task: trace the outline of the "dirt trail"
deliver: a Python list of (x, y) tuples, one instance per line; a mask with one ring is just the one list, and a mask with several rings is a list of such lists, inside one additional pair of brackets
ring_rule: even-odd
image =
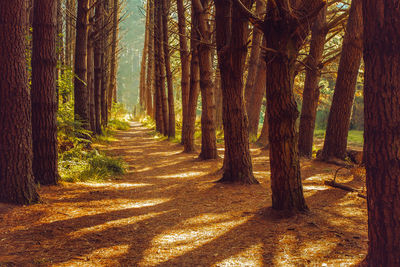
[[(129, 172), (120, 179), (102, 183), (88, 183), (66, 184), (56, 187), (41, 187), (40, 192), (44, 203), (27, 207), (0, 204), (0, 266), (321, 266), (324, 262), (329, 266), (345, 266), (358, 262), (365, 256), (367, 247), (367, 221), (365, 200), (351, 193), (323, 185), (324, 180), (331, 179), (337, 167), (312, 161), (302, 161), (302, 173), (306, 198), (311, 211), (307, 214), (298, 215), (291, 218), (278, 220), (266, 217), (261, 211), (271, 205), (268, 156), (265, 150), (253, 147), (252, 151), (255, 174), (261, 185), (246, 186), (214, 184), (220, 176), (217, 172), (222, 164), (222, 160), (198, 161), (195, 154), (182, 154), (182, 145), (153, 139), (148, 129), (135, 122), (129, 131), (119, 132), (116, 140), (104, 149), (111, 154), (121, 156), (129, 165)], [(343, 171), (344, 176), (337, 177), (341, 182), (361, 188), (362, 182), (357, 176), (353, 176), (347, 171)]]

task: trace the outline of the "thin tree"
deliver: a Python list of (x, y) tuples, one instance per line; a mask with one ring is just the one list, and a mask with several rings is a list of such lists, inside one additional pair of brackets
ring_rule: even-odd
[(177, 0), (178, 24), (179, 37), (180, 49), (181, 75), (181, 88), (182, 110), (182, 139), (181, 143), (184, 144), (185, 134), (185, 128), (187, 127), (188, 119), (188, 107), (189, 97), (190, 75), (190, 54), (188, 46), (188, 43), (186, 35), (186, 18), (184, 4), (184, 0)]
[(168, 137), (174, 139), (176, 131), (175, 126), (176, 128), (175, 117), (175, 110), (174, 93), (171, 67), (170, 58), (169, 40), (168, 19), (170, 11), (170, 3), (166, 0), (162, 0), (162, 22), (163, 40), (164, 58), (166, 77), (167, 84), (168, 104)]
[(351, 112), (355, 93), (357, 80), (362, 54), (362, 34), (363, 30), (362, 17), (362, 0), (352, 0), (348, 21), (342, 47), (342, 51), (338, 70), (336, 84), (331, 107), (329, 114), (327, 128), (321, 157), (325, 160), (333, 158), (345, 159), (346, 155), (347, 139), (350, 123)]
[(147, 58), (148, 56), (147, 65), (146, 90), (146, 97), (145, 95), (146, 103), (146, 111), (148, 116), (154, 117), (155, 105), (153, 105), (153, 101), (154, 89), (154, 25), (154, 4), (153, 0), (148, 0), (148, 8), (147, 12), (148, 20), (148, 26), (147, 30), (148, 34), (148, 39)]
[(303, 156), (311, 158), (316, 115), (320, 91), (319, 84), (322, 67), (322, 58), (327, 31), (326, 24), (326, 13), (327, 9), (325, 6), (320, 12), (312, 28), (312, 31), (310, 47), (310, 51), (306, 61), (307, 68), (306, 69), (302, 106), (300, 118), (299, 135), (299, 150), (300, 156)]
[(56, 49), (57, 37), (57, 2), (53, 0), (43, 0), (41, 1), (34, 1), (33, 38), (32, 65), (32, 88), (31, 92), (32, 106), (32, 127), (33, 149), (33, 171), (36, 182), (45, 185), (52, 185), (57, 184), (58, 178), (57, 127), (57, 122), (56, 77), (57, 55)]
[(365, 81), (364, 93), (365, 101), (365, 127), (364, 140), (367, 187), (368, 219), (368, 253), (363, 265), (370, 266), (400, 266), (400, 160), (399, 156), (400, 146), (400, 50), (400, 13), (399, 2), (394, 0), (383, 1), (373, 0), (365, 0), (363, 4)]
[(19, 204), (29, 204), (39, 202), (39, 196), (37, 193), (32, 168), (32, 148), (31, 99), (27, 76), (26, 59), (26, 37), (27, 13), (24, 0), (15, 0), (13, 1), (0, 1), (0, 16), (1, 20), (0, 27), (0, 72), (0, 178), (0, 202), (5, 202)]

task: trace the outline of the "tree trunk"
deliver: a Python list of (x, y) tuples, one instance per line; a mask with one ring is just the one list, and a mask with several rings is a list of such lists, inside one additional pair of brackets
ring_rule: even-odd
[(195, 24), (194, 27), (199, 30), (200, 36), (201, 36), (198, 48), (199, 57), (200, 79), (200, 86), (202, 101), (201, 130), (202, 133), (201, 138), (201, 152), (198, 158), (205, 160), (210, 159), (214, 159), (218, 157), (216, 144), (215, 121), (215, 116), (214, 91), (212, 79), (212, 51), (211, 47), (212, 41), (212, 32), (209, 23), (210, 17), (209, 10), (210, 0), (194, 0), (192, 3), (194, 12), (191, 17), (195, 17), (196, 26)]
[(58, 172), (57, 135), (57, 120), (56, 81), (57, 51), (56, 53), (57, 33), (57, 2), (52, 0), (34, 1), (33, 40), (32, 63), (32, 88), (31, 92), (32, 106), (32, 128), (33, 150), (33, 170), (35, 181), (43, 185), (56, 185), (59, 177)]
[(87, 80), (87, 53), (88, 33), (89, 15), (88, 11), (89, 5), (89, 0), (78, 0), (77, 18), (76, 27), (76, 37), (75, 60), (75, 74), (76, 76), (74, 82), (74, 97), (75, 103), (74, 108), (75, 120), (79, 120), (82, 124), (83, 128), (90, 130), (89, 119), (89, 106), (88, 100), (89, 94), (86, 86)]
[(149, 38), (149, 32), (150, 28), (149, 24), (150, 14), (150, 1), (147, 1), (146, 12), (145, 36), (144, 45), (142, 52), (142, 56), (141, 60), (139, 90), (139, 104), (141, 109), (147, 110), (147, 88), (145, 83), (146, 79), (146, 63), (148, 58)]
[(149, 25), (148, 30), (148, 51), (147, 55), (148, 59), (147, 66), (146, 90), (146, 111), (148, 116), (155, 118), (154, 115), (155, 105), (153, 104), (153, 100), (152, 96), (154, 95), (153, 85), (154, 85), (154, 47), (154, 4), (153, 0), (148, 0), (148, 17), (149, 15), (148, 21)]
[[(263, 58), (263, 54), (258, 55), (260, 58), (258, 62), (258, 67), (256, 71), (257, 74), (255, 83), (253, 87), (253, 92), (250, 99), (250, 103), (247, 110), (249, 119), (249, 133), (251, 140), (257, 138), (261, 107), (266, 86), (266, 63)], [(263, 44), (265, 47), (265, 39), (263, 39)]]
[(269, 145), (269, 139), (268, 122), (268, 114), (267, 109), (265, 110), (263, 126), (261, 132), (261, 133), (257, 141), (257, 143), (265, 147), (268, 147)]
[[(255, 93), (256, 89), (255, 85), (260, 78), (257, 74), (262, 73), (258, 71), (260, 62), (265, 61), (261, 58), (260, 60), (261, 51), (261, 47), (263, 36), (263, 32), (256, 27), (253, 27), (252, 47), (248, 64), (248, 73), (246, 82), (245, 91), (246, 108), (249, 119), (249, 132), (250, 140), (257, 138), (258, 124), (258, 120), (255, 128), (254, 125), (256, 120), (256, 116), (258, 119), (261, 106), (262, 98), (265, 90), (265, 86), (261, 91), (261, 100), (259, 100), (260, 108), (253, 106), (252, 98)], [(256, 15), (260, 17), (265, 13), (266, 7), (264, 0), (256, 0)], [(260, 97), (259, 90), (258, 91), (257, 97)], [(258, 109), (258, 116), (256, 113)]]
[(162, 11), (161, 9), (162, 15), (163, 37), (165, 66), (168, 94), (168, 137), (173, 139), (175, 136), (175, 113), (174, 94), (171, 68), (170, 63), (169, 39), (168, 24), (168, 19), (170, 11), (170, 5), (168, 0), (162, 0)]
[(101, 96), (101, 125), (104, 129), (108, 123), (108, 101), (107, 103), (108, 96), (107, 91), (108, 93), (107, 86), (107, 49), (108, 43), (107, 38), (106, 15), (106, 1), (103, 1), (99, 6), (100, 11), (101, 15), (101, 30), (100, 34), (101, 50), (101, 88), (100, 92)]
[(310, 46), (310, 51), (307, 60), (306, 76), (304, 85), (303, 100), (300, 119), (299, 134), (299, 150), (300, 156), (311, 158), (312, 156), (313, 137), (314, 133), (316, 116), (319, 98), (319, 83), (321, 75), (321, 71), (323, 67), (322, 62), (322, 58), (327, 31), (326, 26), (326, 13), (327, 7), (321, 10), (312, 28), (312, 34)]
[(181, 82), (182, 104), (182, 144), (184, 144), (185, 134), (185, 128), (187, 128), (188, 120), (188, 106), (189, 98), (190, 76), (190, 55), (187, 41), (186, 32), (186, 21), (185, 10), (183, 0), (177, 0), (178, 23), (179, 35), (180, 48), (181, 70)]
[(29, 204), (39, 202), (39, 197), (36, 191), (32, 169), (32, 149), (31, 98), (28, 86), (26, 58), (26, 35), (27, 13), (25, 8), (25, 1), (21, 0), (15, 0), (13, 1), (0, 1), (0, 16), (1, 20), (0, 27), (0, 72), (0, 178), (0, 202), (5, 202), (17, 204)]
[(93, 40), (89, 37), (88, 44), (88, 49), (87, 66), (88, 70), (87, 75), (87, 88), (89, 95), (89, 109), (90, 127), (92, 132), (95, 133), (96, 131), (96, 123), (95, 102), (95, 98), (94, 77), (94, 47)]
[(102, 134), (101, 123), (101, 104), (102, 100), (101, 96), (102, 86), (102, 40), (101, 36), (102, 20), (102, 6), (97, 4), (95, 11), (94, 26), (95, 24), (95, 34), (96, 32), (94, 43), (94, 93), (95, 115), (95, 133), (98, 135)]
[(334, 158), (345, 159), (346, 155), (347, 139), (350, 122), (351, 110), (353, 103), (358, 73), (362, 55), (362, 0), (353, 0), (351, 6), (342, 48), (342, 52), (337, 75), (337, 79), (328, 121), (322, 153), (322, 159), (327, 160)]
[(111, 93), (111, 99), (115, 104), (117, 101), (116, 94), (117, 78), (116, 80), (117, 74), (117, 54), (118, 40), (119, 8), (119, 1), (121, 0), (113, 0), (113, 5), (112, 14), (113, 18), (112, 27), (111, 51), (110, 75), (110, 85), (109, 89)]
[(400, 161), (399, 157), (400, 145), (400, 104), (400, 34), (400, 11), (398, 1), (391, 0), (385, 1), (367, 0), (363, 2), (364, 34), (365, 87), (364, 91), (365, 101), (365, 126), (364, 141), (367, 185), (368, 221), (368, 254), (365, 262), (367, 266), (400, 266)]
[[(303, 195), (298, 148), (298, 138), (296, 130), (296, 120), (299, 114), (293, 91), (293, 86), (295, 75), (295, 64), (300, 49), (310, 30), (309, 26), (314, 22), (320, 10), (326, 3), (322, 1), (315, 1), (311, 3), (307, 1), (301, 1), (293, 6), (287, 6), (291, 2), (277, 2), (269, 1), (267, 5), (267, 12), (263, 27), (264, 34), (268, 48), (265, 59), (267, 66), (266, 92), (269, 129), (270, 154), (272, 200), (272, 208), (276, 210), (295, 211), (304, 211), (308, 209)], [(304, 10), (303, 17), (293, 16), (292, 10)]]
[[(221, 83), (223, 98), (223, 117), (224, 133), (226, 156), (223, 176), (219, 182), (250, 184), (258, 183), (253, 174), (251, 158), (249, 146), (248, 123), (243, 92), (243, 74), (247, 50), (248, 22), (242, 18), (242, 15), (238, 9), (233, 7), (231, 1), (215, 0), (216, 16), (216, 26), (218, 59), (221, 76)], [(247, 0), (243, 3), (248, 7), (252, 6), (252, 1)]]
[(218, 66), (215, 75), (214, 85), (215, 91), (215, 107), (216, 105), (215, 114), (215, 126), (217, 130), (222, 130), (223, 128), (223, 119), (222, 121), (223, 107), (222, 95), (221, 82), (220, 72), (218, 68)]
[[(191, 36), (191, 51), (190, 74), (190, 84), (188, 104), (187, 115), (187, 122), (184, 126), (184, 133), (183, 138), (184, 152), (190, 153), (195, 151), (195, 145), (194, 141), (195, 127), (197, 104), (197, 102), (200, 90), (200, 80), (199, 57), (198, 51), (199, 41), (199, 37), (197, 29), (195, 28), (196, 22), (196, 17), (192, 15)], [(194, 14), (193, 7), (192, 8), (192, 14)]]
[(155, 22), (154, 26), (155, 36), (155, 58), (157, 67), (156, 68), (156, 90), (158, 90), (158, 96), (157, 100), (161, 101), (160, 102), (161, 110), (162, 121), (158, 120), (164, 124), (160, 129), (162, 134), (166, 136), (168, 135), (168, 116), (167, 99), (165, 91), (165, 80), (166, 76), (165, 71), (165, 62), (163, 42), (164, 38), (163, 29), (162, 12), (163, 14), (162, 5), (162, 0), (155, 0)]

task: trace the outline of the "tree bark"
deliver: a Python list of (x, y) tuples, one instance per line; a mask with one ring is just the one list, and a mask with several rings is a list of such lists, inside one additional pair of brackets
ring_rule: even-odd
[(155, 106), (153, 103), (154, 97), (153, 99), (154, 91), (154, 53), (154, 4), (153, 0), (148, 0), (148, 21), (149, 25), (147, 31), (148, 29), (148, 39), (147, 58), (148, 56), (147, 65), (146, 90), (146, 111), (148, 116), (155, 118), (154, 114)]
[[(145, 83), (146, 81), (146, 63), (148, 58), (149, 38), (149, 32), (150, 28), (149, 24), (150, 14), (150, 1), (147, 1), (146, 12), (145, 36), (144, 45), (142, 52), (141, 65), (140, 71), (139, 94), (139, 104), (141, 109), (147, 110), (147, 88)], [(148, 72), (147, 75), (149, 75)]]
[(175, 126), (176, 128), (175, 117), (175, 110), (174, 95), (171, 66), (170, 65), (169, 37), (168, 24), (168, 19), (170, 11), (170, 5), (168, 0), (162, 0), (162, 19), (163, 43), (164, 53), (165, 67), (167, 84), (168, 100), (168, 137), (174, 139), (176, 133)]
[(199, 59), (198, 48), (199, 44), (199, 40), (198, 29), (195, 28), (197, 24), (196, 20), (197, 20), (196, 16), (193, 16), (194, 12), (192, 6), (192, 18), (190, 47), (191, 51), (190, 74), (190, 83), (188, 104), (187, 115), (187, 122), (184, 126), (183, 144), (185, 153), (190, 153), (195, 151), (195, 145), (194, 141), (195, 127), (196, 118), (197, 102), (200, 90), (200, 78)]
[(364, 114), (365, 114), (364, 152), (366, 168), (368, 215), (368, 234), (369, 238), (368, 249), (365, 265), (370, 266), (400, 266), (400, 181), (399, 177), (400, 169), (399, 153), (400, 149), (400, 104), (400, 34), (400, 11), (398, 1), (391, 0), (387, 1), (367, 0), (363, 2), (364, 40), (365, 84), (364, 92), (365, 102)]
[[(260, 58), (258, 62), (258, 67), (256, 71), (256, 80), (253, 88), (253, 92), (251, 96), (250, 101), (249, 108), (247, 109), (249, 120), (249, 130), (250, 140), (257, 138), (258, 132), (258, 128), (263, 97), (265, 93), (266, 83), (266, 63), (263, 58), (263, 54), (260, 53)], [(265, 39), (263, 39), (263, 44), (265, 47)]]
[(102, 5), (97, 5), (95, 9), (95, 16), (94, 21), (95, 29), (94, 52), (94, 93), (95, 115), (95, 133), (98, 135), (102, 134), (101, 123), (101, 104), (102, 100), (101, 96), (102, 86), (102, 72), (103, 74), (102, 65), (102, 40), (101, 36), (102, 30), (101, 32), (102, 26)]
[[(238, 9), (233, 7), (231, 1), (215, 0), (216, 16), (216, 31), (218, 59), (221, 76), (221, 83), (223, 98), (223, 117), (225, 148), (225, 154), (223, 176), (219, 181), (229, 183), (253, 184), (258, 183), (253, 174), (251, 158), (249, 146), (248, 123), (243, 92), (243, 75), (247, 49), (248, 24), (247, 20), (243, 19), (242, 15)], [(243, 2), (247, 7), (251, 6), (253, 1), (247, 0)]]
[(267, 108), (264, 115), (264, 120), (263, 125), (260, 136), (259, 137), (257, 141), (257, 143), (265, 147), (268, 147), (269, 145), (269, 139), (268, 122), (268, 115)]
[(327, 8), (325, 7), (320, 12), (312, 28), (312, 33), (310, 47), (310, 51), (307, 60), (306, 76), (304, 85), (302, 106), (300, 119), (299, 134), (299, 152), (300, 156), (311, 158), (312, 154), (313, 139), (315, 126), (316, 115), (319, 98), (319, 83), (321, 75), (321, 71), (323, 67), (322, 62), (322, 58), (327, 31), (326, 26), (326, 12)]
[(349, 16), (346, 28), (346, 33), (343, 41), (341, 57), (339, 65), (336, 84), (329, 116), (322, 154), (322, 159), (327, 160), (334, 158), (345, 159), (346, 155), (347, 139), (350, 124), (351, 110), (353, 103), (358, 73), (362, 55), (362, 33), (363, 29), (362, 18), (362, 0), (352, 0)]
[(57, 55), (56, 49), (57, 37), (57, 2), (52, 0), (34, 1), (33, 40), (32, 63), (32, 88), (31, 92), (32, 108), (32, 128), (33, 150), (33, 170), (35, 181), (43, 185), (56, 185), (59, 177), (58, 172), (57, 135), (57, 112), (56, 89), (56, 77)]
[(181, 83), (182, 105), (182, 140), (182, 144), (184, 144), (185, 134), (185, 128), (187, 128), (188, 120), (188, 106), (189, 98), (190, 76), (190, 54), (187, 41), (186, 32), (186, 21), (185, 10), (183, 0), (177, 0), (178, 24), (179, 36), (180, 48), (181, 70)]
[(5, 202), (17, 204), (31, 204), (39, 201), (39, 196), (36, 191), (32, 167), (32, 158), (31, 99), (26, 70), (26, 37), (27, 13), (25, 8), (25, 1), (21, 0), (15, 0), (13, 1), (0, 1), (0, 33), (0, 79), (0, 187), (0, 202)]
[(116, 93), (117, 89), (117, 56), (118, 38), (119, 16), (119, 1), (121, 0), (113, 0), (112, 17), (113, 17), (112, 28), (111, 50), (110, 76), (110, 85), (109, 89), (111, 93), (111, 99), (115, 104), (117, 101), (117, 97)]
[(194, 0), (192, 3), (194, 12), (195, 20), (196, 23), (195, 28), (199, 30), (200, 36), (200, 41), (198, 46), (200, 75), (200, 86), (202, 102), (201, 127), (202, 136), (201, 137), (201, 152), (198, 158), (205, 160), (218, 158), (216, 142), (215, 121), (215, 114), (214, 91), (212, 79), (212, 51), (211, 47), (212, 41), (212, 32), (209, 24), (210, 16), (209, 11), (210, 0)]
[(78, 0), (77, 18), (76, 25), (76, 37), (75, 60), (75, 74), (76, 76), (74, 82), (74, 108), (75, 120), (82, 122), (83, 128), (89, 130), (90, 128), (88, 97), (89, 97), (88, 91), (86, 86), (87, 80), (87, 52), (88, 34), (89, 14), (88, 10), (89, 6), (89, 0)]

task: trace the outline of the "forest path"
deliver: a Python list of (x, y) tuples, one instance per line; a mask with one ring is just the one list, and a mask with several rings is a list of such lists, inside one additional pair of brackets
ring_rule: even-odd
[[(181, 145), (154, 139), (148, 129), (133, 121), (130, 130), (116, 133), (117, 140), (104, 148), (107, 153), (122, 157), (129, 165), (128, 173), (117, 180), (101, 183), (79, 183), (40, 188), (43, 204), (23, 207), (0, 204), (0, 266), (229, 266), (270, 266), (333, 265), (357, 263), (365, 256), (367, 244), (366, 206), (364, 200), (350, 193), (322, 185), (324, 180), (331, 179), (336, 167), (308, 160), (302, 161), (302, 173), (306, 200), (311, 210), (308, 214), (297, 215), (289, 219), (274, 220), (262, 214), (264, 208), (271, 205), (268, 156), (266, 151), (252, 146), (252, 152), (255, 175), (261, 185), (244, 186), (213, 183), (221, 176), (217, 173), (223, 160), (199, 161), (196, 154), (183, 154)], [(348, 184), (357, 184), (357, 179), (343, 176), (341, 181)]]

